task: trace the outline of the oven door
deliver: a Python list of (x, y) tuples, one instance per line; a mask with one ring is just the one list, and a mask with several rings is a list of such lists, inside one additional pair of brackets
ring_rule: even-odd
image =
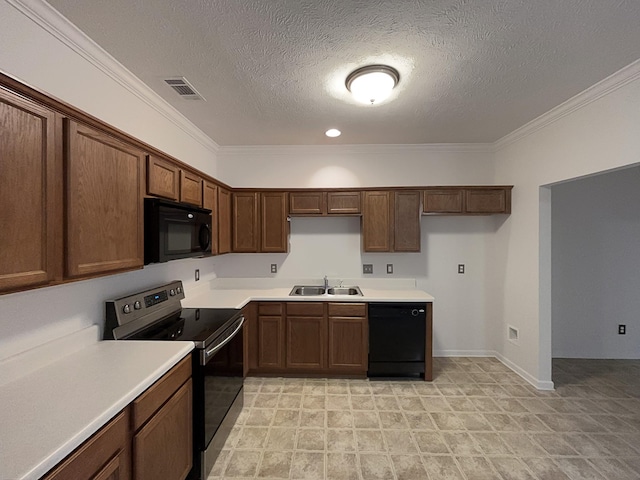
[(206, 479), (228, 436), (235, 423), (243, 405), (243, 327), (244, 317), (240, 316), (220, 337), (219, 345), (214, 345), (194, 353), (194, 425), (195, 455), (193, 472), (200, 475), (193, 478)]

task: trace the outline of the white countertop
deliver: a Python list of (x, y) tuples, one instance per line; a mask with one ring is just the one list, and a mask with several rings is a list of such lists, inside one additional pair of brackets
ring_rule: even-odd
[(416, 288), (414, 280), (377, 281), (365, 280), (353, 280), (343, 281), (343, 285), (347, 286), (358, 285), (363, 296), (338, 295), (294, 296), (289, 295), (294, 285), (322, 285), (322, 281), (305, 279), (293, 280), (257, 279), (216, 279), (197, 288), (192, 287), (186, 293), (186, 297), (182, 302), (183, 307), (192, 308), (234, 308), (239, 309), (252, 301), (285, 301), (289, 302), (304, 301), (365, 302), (434, 302), (434, 297), (427, 293)]
[[(116, 341), (99, 341), (44, 365), (17, 378), (6, 376), (8, 382), (0, 385), (0, 480), (39, 479), (143, 392), (191, 351), (194, 346), (192, 342)], [(15, 364), (1, 367), (15, 368)]]

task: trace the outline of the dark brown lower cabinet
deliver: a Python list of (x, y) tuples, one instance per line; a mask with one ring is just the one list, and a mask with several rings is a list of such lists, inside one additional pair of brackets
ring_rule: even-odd
[(41, 480), (77, 480), (81, 479), (102, 480), (185, 480), (191, 469), (193, 461), (191, 356), (189, 355), (175, 366), (89, 439), (81, 445), (57, 466), (44, 476)]
[(288, 302), (286, 306), (286, 369), (326, 369), (326, 325), (324, 315), (324, 304), (317, 302)]
[(366, 374), (368, 366), (368, 338), (367, 305), (363, 303), (356, 304), (348, 303), (328, 303), (328, 365), (329, 369), (345, 371), (349, 370), (357, 374)]
[(258, 313), (251, 319), (251, 309), (246, 310), (248, 317), (246, 334), (249, 351), (247, 355), (249, 374), (308, 375), (347, 376), (365, 377), (368, 365), (368, 326), (366, 313), (367, 303), (313, 302), (260, 302), (257, 307)]

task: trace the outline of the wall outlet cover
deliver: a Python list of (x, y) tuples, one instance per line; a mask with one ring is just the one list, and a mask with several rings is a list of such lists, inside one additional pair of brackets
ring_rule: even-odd
[(373, 264), (363, 264), (363, 274), (373, 274)]
[(460, 274), (464, 274), (465, 272), (465, 265), (463, 264), (458, 264), (458, 273)]
[(387, 274), (393, 274), (393, 264), (387, 264), (386, 267)]
[(618, 327), (618, 334), (623, 335), (627, 334), (626, 333), (626, 325), (624, 324), (619, 324)]
[(270, 272), (273, 273), (277, 273), (277, 264), (271, 264), (270, 267)]

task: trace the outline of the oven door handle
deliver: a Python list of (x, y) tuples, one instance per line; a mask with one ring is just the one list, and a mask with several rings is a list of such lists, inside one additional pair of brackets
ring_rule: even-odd
[(243, 326), (245, 320), (244, 316), (240, 316), (238, 325), (231, 334), (220, 343), (209, 349), (205, 351), (202, 357), (201, 365), (205, 365), (208, 361), (210, 357), (232, 340), (233, 338)]

